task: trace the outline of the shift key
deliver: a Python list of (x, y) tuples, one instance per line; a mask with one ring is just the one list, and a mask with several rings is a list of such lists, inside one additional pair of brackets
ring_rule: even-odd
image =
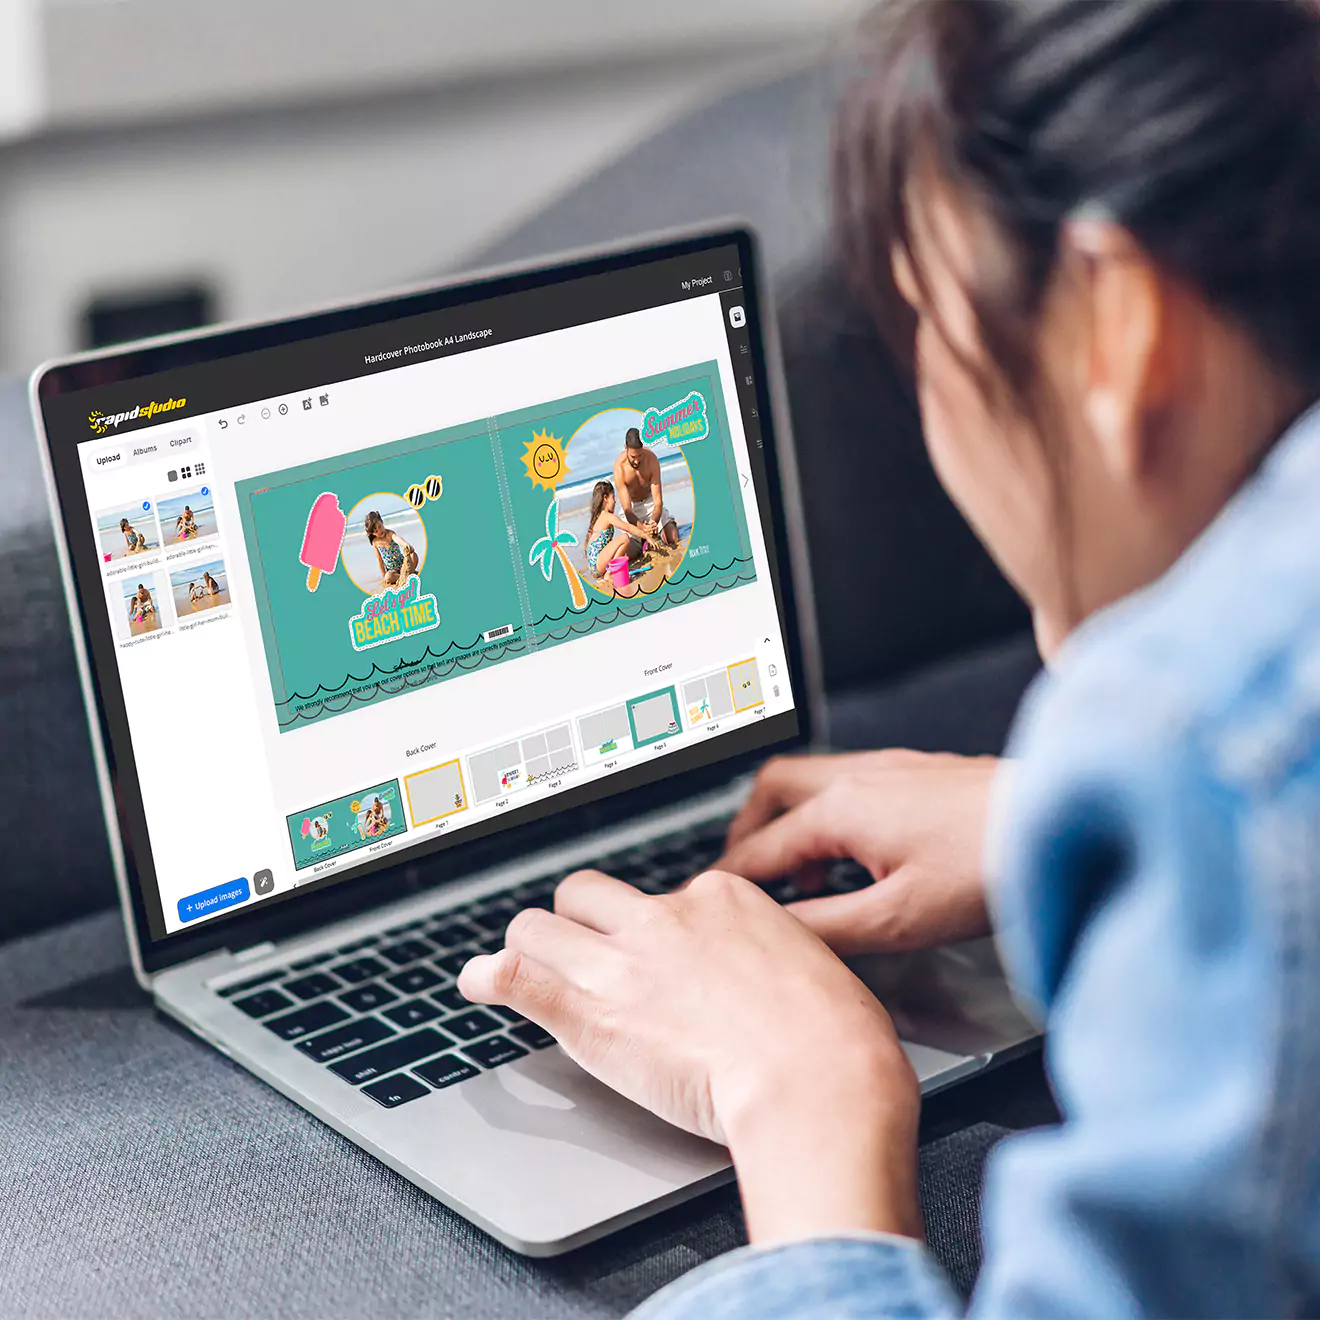
[(432, 1027), (427, 1027), (330, 1065), (331, 1071), (352, 1084), (359, 1085), (441, 1052), (455, 1043), (450, 1037)]

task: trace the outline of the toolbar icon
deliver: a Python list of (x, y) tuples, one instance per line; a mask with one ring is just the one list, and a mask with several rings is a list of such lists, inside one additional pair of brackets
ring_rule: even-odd
[(287, 415), (288, 411), (288, 407), (287, 403), (281, 403), (278, 408), (280, 415), (283, 416)]
[(732, 328), (742, 328), (746, 322), (745, 310), (741, 305), (737, 305), (729, 308), (729, 323)]
[(302, 401), (302, 406), (304, 410), (312, 410), (312, 401), (310, 397), (305, 397)]

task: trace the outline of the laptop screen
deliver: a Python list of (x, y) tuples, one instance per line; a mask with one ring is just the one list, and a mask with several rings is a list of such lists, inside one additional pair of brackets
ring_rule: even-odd
[[(767, 503), (760, 353), (739, 245), (727, 243), (680, 256), (654, 256), (511, 289), (481, 288), (447, 305), (353, 325), (295, 321), (291, 341), (208, 357), (204, 338), (175, 369), (62, 394), (44, 406), (78, 592), (123, 794), (128, 764), (130, 811), (120, 810), (151, 939), (167, 940), (184, 931), (608, 795), (623, 813), (646, 810), (648, 784), (796, 735), (798, 725)], [(60, 443), (76, 421), (77, 444)]]

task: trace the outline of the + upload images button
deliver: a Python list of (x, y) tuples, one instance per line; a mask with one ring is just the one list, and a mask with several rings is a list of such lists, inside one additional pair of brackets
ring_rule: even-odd
[(250, 898), (249, 880), (244, 877), (180, 899), (178, 903), (179, 921), (186, 923), (246, 901)]

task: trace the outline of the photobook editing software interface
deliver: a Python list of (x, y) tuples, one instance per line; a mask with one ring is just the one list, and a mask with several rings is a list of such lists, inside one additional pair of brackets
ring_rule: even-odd
[[(748, 446), (761, 442), (736, 248), (717, 248), (210, 363), (153, 378), (180, 392), (185, 372), (229, 372), (225, 401), (281, 381), (279, 355), (334, 369), (330, 339), (352, 353), (335, 380), (180, 417), (193, 406), (161, 391), (117, 413), (88, 408), (89, 439), (77, 446), (159, 891), (156, 937), (299, 887), (345, 876), (364, 863), (794, 710)], [(619, 794), (619, 816), (647, 809), (645, 786)], [(592, 299), (629, 309), (580, 321)]]

